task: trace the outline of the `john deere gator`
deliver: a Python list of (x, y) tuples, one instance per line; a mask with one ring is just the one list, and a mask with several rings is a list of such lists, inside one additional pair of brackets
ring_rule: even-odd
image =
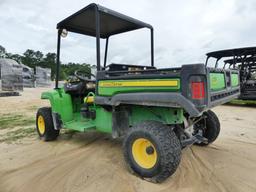
[[(214, 61), (214, 66), (215, 68), (219, 68), (223, 67), (224, 68), (235, 69), (239, 70), (240, 87), (241, 93), (239, 97), (239, 99), (246, 100), (256, 100), (256, 47), (244, 47), (242, 48), (236, 48), (232, 49), (220, 50), (208, 53), (207, 52), (207, 57), (206, 66), (208, 63), (208, 67), (211, 63), (211, 61)], [(232, 79), (235, 80), (235, 78)]]
[[(37, 131), (41, 139), (45, 141), (51, 141), (57, 138), (61, 129), (70, 129), (82, 132), (93, 130), (112, 134), (113, 138), (122, 138), (124, 158), (129, 168), (136, 174), (153, 182), (160, 182), (164, 180), (175, 172), (180, 162), (182, 149), (193, 144), (206, 146), (214, 141), (218, 137), (220, 130), (220, 124), (218, 118), (210, 109), (215, 106), (229, 101), (240, 94), (238, 70), (209, 68), (202, 64), (193, 64), (183, 65), (178, 68), (157, 68), (154, 63), (154, 31), (151, 25), (124, 15), (96, 4), (91, 4), (57, 24), (57, 51), (56, 82), (54, 90), (43, 92), (40, 98), (49, 100), (51, 107), (44, 107), (39, 109), (36, 116), (36, 123)], [(73, 78), (68, 80), (63, 86), (59, 86), (60, 56), (61, 38), (66, 36), (68, 31), (94, 37), (96, 41), (96, 62), (97, 69), (96, 73), (76, 71)], [(150, 56), (151, 62), (145, 66), (133, 64), (107, 64), (108, 45), (111, 36), (138, 29), (148, 29), (150, 33)], [(105, 40), (105, 54), (102, 58), (100, 45)], [(105, 62), (101, 65), (101, 59)], [(171, 66), (169, 62), (165, 66)]]

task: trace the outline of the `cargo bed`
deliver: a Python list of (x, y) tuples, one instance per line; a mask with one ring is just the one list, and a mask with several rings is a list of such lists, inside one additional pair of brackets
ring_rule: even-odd
[(184, 108), (192, 117), (199, 116), (205, 111), (212, 107), (222, 104), (238, 97), (240, 92), (239, 83), (239, 75), (237, 70), (228, 70), (212, 68), (208, 68), (203, 64), (196, 64), (184, 65), (179, 68), (172, 68), (158, 69), (150, 67), (140, 67), (129, 65), (121, 65), (113, 64), (109, 66), (108, 70), (99, 71), (97, 75), (97, 81), (98, 87), (95, 102), (99, 104), (117, 106), (123, 104), (150, 105), (155, 106), (178, 107)]

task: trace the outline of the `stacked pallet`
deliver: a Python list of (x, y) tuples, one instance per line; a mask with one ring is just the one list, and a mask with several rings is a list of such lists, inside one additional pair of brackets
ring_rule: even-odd
[(4, 91), (23, 91), (23, 81), (22, 70), (22, 66), (15, 61), (11, 59), (0, 59), (1, 77), (0, 75), (1, 81), (1, 90)]

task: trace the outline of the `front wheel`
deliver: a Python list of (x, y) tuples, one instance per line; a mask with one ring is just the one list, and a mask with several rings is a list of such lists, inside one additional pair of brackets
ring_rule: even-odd
[(180, 143), (178, 139), (173, 131), (170, 127), (158, 122), (152, 121), (146, 121), (135, 126), (130, 129), (125, 138), (123, 144), (124, 155), (126, 162), (131, 169), (136, 173), (142, 177), (150, 179), (153, 182), (161, 182), (171, 175), (175, 172), (180, 162), (181, 156), (181, 148)]
[(54, 128), (51, 109), (50, 107), (43, 107), (38, 110), (36, 117), (36, 127), (39, 137), (45, 141), (51, 141), (56, 140), (59, 134), (59, 130), (55, 130)]

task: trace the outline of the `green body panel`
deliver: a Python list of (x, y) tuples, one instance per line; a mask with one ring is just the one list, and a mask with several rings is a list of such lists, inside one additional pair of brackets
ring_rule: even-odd
[(225, 82), (226, 84), (224, 73), (210, 73), (210, 89), (213, 91), (218, 91), (224, 89), (225, 89), (226, 85)]
[(65, 93), (63, 89), (57, 89), (59, 90), (55, 90), (44, 92), (42, 93), (41, 98), (42, 99), (48, 99), (50, 102), (52, 108), (52, 112), (60, 113), (62, 121), (66, 122), (69, 121), (73, 120), (73, 107), (72, 100), (70, 95)]
[(64, 122), (64, 128), (70, 129), (82, 132), (93, 129), (95, 129), (101, 132), (105, 132), (110, 133), (112, 132), (112, 113), (99, 106), (95, 106), (94, 108), (93, 106), (89, 108), (96, 111), (96, 117), (93, 121), (93, 119), (89, 119), (82, 117), (81, 113), (79, 112), (74, 113), (73, 118), (74, 116), (73, 120), (66, 122)]
[[(178, 109), (161, 107), (153, 107), (141, 106), (137, 106), (133, 105), (135, 106), (131, 106), (131, 112), (129, 115), (129, 125), (132, 126), (141, 122), (148, 120), (153, 120), (161, 122), (165, 124), (178, 124), (183, 123), (184, 118), (183, 114), (183, 110), (179, 108)], [(108, 111), (103, 108), (99, 106), (95, 106), (96, 112), (96, 118), (97, 119), (93, 120), (95, 125), (96, 130), (103, 132), (111, 133), (112, 131), (112, 112)], [(122, 121), (122, 119), (119, 120)]]
[[(96, 119), (89, 119), (82, 117), (79, 107), (81, 106), (81, 102), (79, 105), (73, 98), (73, 103), (70, 95), (65, 93), (63, 89), (60, 89), (47, 92), (43, 92), (41, 96), (42, 99), (49, 99), (50, 103), (51, 103), (52, 111), (59, 114), (63, 123), (63, 127), (65, 128), (83, 132), (87, 130), (94, 129), (103, 132), (112, 133), (112, 110), (107, 110), (100, 106), (92, 104), (89, 105), (90, 110), (95, 110), (96, 114)], [(143, 121), (149, 120), (153, 120), (161, 122), (165, 124), (179, 124), (183, 122), (183, 110), (179, 108), (153, 107), (135, 105), (131, 105), (129, 108), (129, 125), (132, 126)], [(122, 119), (119, 120), (122, 121)]]
[[(177, 81), (177, 85), (173, 86), (129, 86), (119, 86), (118, 87), (118, 83), (124, 83), (132, 81), (130, 80), (108, 80), (100, 81), (99, 83), (105, 82), (108, 83), (116, 83), (117, 85), (113, 86), (104, 87), (99, 85), (98, 88), (98, 94), (102, 96), (111, 96), (119, 93), (123, 93), (142, 92), (149, 92), (147, 91), (154, 92), (164, 92), (179, 91), (180, 89), (180, 79), (174, 78), (172, 79), (143, 79), (143, 81), (147, 81), (151, 82), (155, 81), (159, 82), (168, 80), (172, 80)], [(137, 79), (139, 80), (131, 80), (134, 81), (140, 82), (141, 80)]]
[[(141, 122), (148, 120), (153, 120), (161, 122), (165, 124), (178, 124), (183, 123), (184, 118), (183, 114), (183, 110), (179, 108), (177, 109), (173, 108), (157, 107), (135, 106), (131, 106), (131, 112), (129, 118), (129, 125), (132, 126)], [(89, 108), (96, 111), (96, 117), (94, 120), (88, 119), (81, 117), (80, 113), (76, 113), (74, 116), (74, 120), (65, 123), (64, 126), (65, 128), (80, 131), (82, 132), (91, 129), (95, 129), (98, 131), (102, 132), (111, 133), (112, 131), (112, 112), (106, 110), (100, 106), (92, 106)], [(122, 119), (119, 120), (122, 121)]]
[(237, 73), (233, 73), (232, 75), (231, 73), (231, 83), (232, 87), (235, 87), (239, 85), (239, 75)]
[(106, 132), (111, 133), (112, 131), (112, 112), (106, 110), (100, 106), (95, 106), (96, 112), (96, 117), (94, 121), (96, 126), (96, 130), (103, 132)]
[(70, 121), (64, 122), (63, 125), (64, 123), (63, 127), (69, 129), (75, 130), (78, 131), (83, 132), (90, 129), (94, 129), (96, 128), (95, 121), (90, 119), (87, 119), (82, 117), (80, 112), (75, 112), (73, 115), (73, 119)]
[(161, 122), (165, 124), (178, 124), (183, 123), (184, 118), (183, 114), (183, 110), (180, 108), (176, 108), (156, 107), (138, 106), (134, 106), (133, 105), (130, 120), (129, 118), (130, 125), (134, 125), (141, 122), (148, 120), (152, 120)]

